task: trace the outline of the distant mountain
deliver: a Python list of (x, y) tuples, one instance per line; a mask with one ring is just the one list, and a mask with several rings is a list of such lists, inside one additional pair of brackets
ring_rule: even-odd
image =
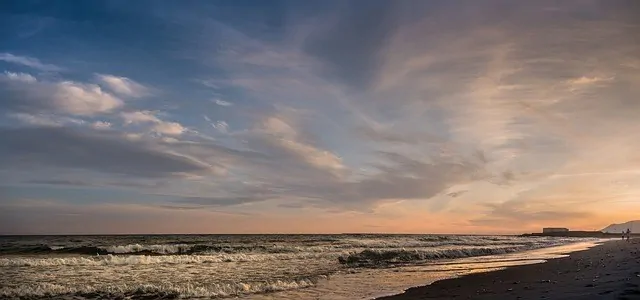
[(623, 231), (627, 231), (625, 230), (630, 229), (632, 233), (640, 233), (640, 220), (636, 220), (620, 224), (612, 224), (601, 230), (602, 232), (609, 233), (620, 233)]

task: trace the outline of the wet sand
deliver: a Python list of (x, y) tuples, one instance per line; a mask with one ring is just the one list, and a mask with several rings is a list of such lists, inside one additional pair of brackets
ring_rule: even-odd
[(568, 257), (553, 259), (547, 262), (538, 264), (519, 266), (493, 272), (473, 274), (461, 277), (439, 281), (427, 286), (412, 288), (408, 290), (403, 294), (380, 298), (386, 300), (456, 299), (621, 299), (640, 299), (640, 239), (633, 239), (629, 242), (617, 240), (609, 241), (590, 249), (573, 253)]

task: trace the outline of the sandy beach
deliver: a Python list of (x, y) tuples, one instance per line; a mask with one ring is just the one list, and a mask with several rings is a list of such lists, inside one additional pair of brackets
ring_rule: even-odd
[(609, 241), (590, 249), (573, 253), (567, 257), (556, 259), (543, 263), (515, 267), (493, 272), (474, 274), (457, 278), (439, 281), (427, 286), (412, 288), (408, 290), (403, 294), (380, 298), (386, 300), (456, 299), (640, 299), (640, 239), (634, 239), (629, 242), (618, 240)]

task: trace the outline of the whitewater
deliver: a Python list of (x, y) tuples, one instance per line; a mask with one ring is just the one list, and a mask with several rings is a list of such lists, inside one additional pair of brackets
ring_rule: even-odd
[(0, 286), (0, 299), (13, 299), (65, 298), (72, 299), (125, 298), (133, 299), (172, 298), (196, 299), (203, 298), (281, 299), (372, 299), (379, 296), (398, 293), (409, 287), (427, 284), (436, 280), (524, 264), (535, 263), (573, 251), (590, 247), (600, 241), (595, 239), (502, 236), (420, 235), (142, 235), (134, 236), (0, 236), (0, 274), (4, 274)]

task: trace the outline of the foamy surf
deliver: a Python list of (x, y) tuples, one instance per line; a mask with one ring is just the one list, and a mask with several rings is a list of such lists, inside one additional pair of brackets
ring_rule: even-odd
[(0, 258), (0, 266), (82, 266), (137, 265), (168, 264), (200, 264), (230, 262), (262, 262), (272, 260), (295, 260), (316, 259), (327, 255), (312, 253), (305, 254), (229, 254), (207, 255), (175, 255), (165, 256), (131, 255), (126, 256), (116, 255), (104, 255), (73, 257), (58, 257), (44, 258), (22, 257)]
[(190, 252), (192, 248), (192, 245), (180, 244), (149, 245), (133, 244), (129, 244), (131, 245), (117, 246), (100, 247), (100, 249), (104, 250), (111, 254), (127, 254), (143, 252), (147, 251), (159, 254), (178, 254)]
[[(510, 255), (521, 251), (575, 242), (583, 239), (543, 238), (496, 236), (365, 235), (293, 235), (201, 236), (138, 236), (0, 237), (0, 298), (63, 298), (68, 297), (80, 299), (129, 298), (143, 299), (168, 298), (211, 298), (240, 297), (244, 299), (329, 300), (362, 298), (370, 290), (376, 292), (396, 290), (406, 285), (386, 287), (385, 282), (399, 279), (392, 277), (415, 267), (419, 271), (406, 278), (418, 278), (423, 267), (431, 265), (434, 269), (424, 274), (436, 274), (440, 268), (462, 273), (467, 267), (440, 265), (438, 261), (490, 255)], [(372, 285), (370, 278), (381, 278)], [(325, 275), (330, 275), (331, 279), (327, 281)]]
[(216, 284), (200, 285), (195, 283), (187, 284), (174, 284), (170, 283), (160, 284), (113, 284), (90, 286), (76, 286), (42, 283), (11, 288), (0, 288), (0, 297), (15, 298), (47, 297), (54, 296), (60, 297), (65, 296), (72, 296), (86, 298), (127, 298), (144, 295), (148, 298), (200, 298), (227, 297), (258, 293), (276, 292), (313, 286), (322, 277), (287, 281), (277, 280), (269, 282), (238, 283)]
[(339, 261), (344, 264), (359, 266), (384, 266), (391, 263), (403, 263), (428, 260), (441, 259), (450, 259), (489, 255), (503, 254), (521, 251), (524, 247), (495, 247), (493, 248), (485, 247), (479, 248), (455, 249), (412, 250), (403, 249), (397, 250), (366, 250), (339, 257)]

